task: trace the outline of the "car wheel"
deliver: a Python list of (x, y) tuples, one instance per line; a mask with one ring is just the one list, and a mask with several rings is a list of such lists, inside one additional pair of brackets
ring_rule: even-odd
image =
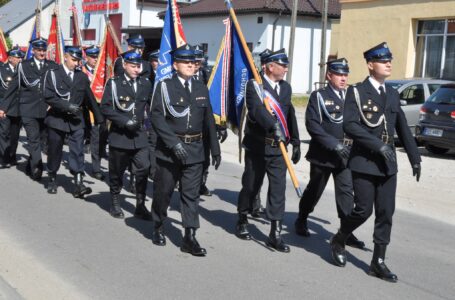
[(448, 152), (449, 150), (450, 149), (442, 148), (428, 144), (426, 144), (425, 147), (430, 153), (437, 154), (444, 154)]

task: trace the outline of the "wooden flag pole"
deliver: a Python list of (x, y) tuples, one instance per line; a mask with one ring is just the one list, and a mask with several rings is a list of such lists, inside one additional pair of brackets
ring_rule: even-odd
[(108, 29), (112, 37), (117, 48), (119, 53), (122, 53), (122, 49), (121, 44), (120, 42), (109, 18), (107, 15), (103, 15), (105, 16), (105, 22)]
[[(242, 32), (234, 10), (232, 5), (231, 0), (225, 0), (226, 5), (228, 9), (232, 20), (237, 31), (243, 48), (247, 56), (248, 61), (251, 69), (253, 73), (254, 78), (258, 84), (262, 85), (262, 80), (255, 66), (252, 56)], [(284, 143), (280, 140), (279, 146), (286, 165), (289, 172), (290, 176), (298, 197), (302, 197), (302, 192), (294, 170), (290, 162)], [(269, 112), (272, 113), (270, 106), (267, 99), (263, 99), (264, 104)]]

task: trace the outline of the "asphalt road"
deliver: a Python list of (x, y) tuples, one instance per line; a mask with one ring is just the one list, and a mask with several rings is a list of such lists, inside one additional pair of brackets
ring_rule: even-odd
[(372, 253), (372, 219), (357, 230), (356, 235), (366, 242), (368, 250), (349, 249), (348, 265), (344, 268), (335, 267), (331, 262), (328, 241), (338, 228), (332, 181), (309, 221), (309, 227), (313, 234), (310, 238), (298, 237), (293, 231), (293, 223), (297, 215), (298, 200), (288, 179), (287, 202), (283, 236), (292, 248), (289, 254), (277, 253), (265, 245), (270, 223), (263, 219), (250, 219), (253, 241), (242, 241), (235, 237), (236, 204), (243, 167), (232, 160), (225, 160), (218, 171), (211, 170), (208, 184), (214, 191), (214, 197), (205, 197), (200, 207), (201, 228), (197, 233), (198, 241), (209, 251), (205, 258), (195, 257), (180, 252), (181, 234), (178, 193), (174, 193), (169, 221), (165, 227), (168, 242), (165, 247), (154, 246), (151, 241), (152, 223), (136, 219), (132, 216), (135, 201), (131, 194), (124, 192), (123, 208), (126, 218), (122, 221), (109, 216), (109, 196), (107, 184), (87, 176), (86, 181), (93, 189), (93, 193), (85, 201), (71, 197), (72, 184), (68, 169), (63, 165), (58, 176), (59, 189), (57, 195), (48, 195), (43, 183), (34, 182), (24, 175), (24, 157), (17, 168), (0, 170), (0, 299), (155, 299), (160, 298), (185, 299), (270, 299), (274, 298), (289, 299), (455, 299), (455, 226), (401, 210), (396, 211), (392, 235), (392, 242), (387, 253), (386, 264), (399, 276), (399, 282), (394, 285), (366, 275)]

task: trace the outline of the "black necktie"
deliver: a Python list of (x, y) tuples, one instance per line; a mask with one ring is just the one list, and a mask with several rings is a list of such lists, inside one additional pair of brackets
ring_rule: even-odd
[(134, 86), (135, 81), (136, 80), (132, 79), (129, 81), (132, 88), (134, 92), (135, 94), (136, 92), (136, 90)]
[(279, 95), (278, 90), (278, 84), (276, 84), (274, 88), (275, 94), (278, 95)]
[(39, 67), (40, 72), (43, 68), (43, 63), (44, 62), (40, 61), (39, 66)]
[(381, 97), (385, 104), (386, 100), (386, 94), (383, 86), (381, 86), (379, 87), (380, 95)]
[(71, 82), (73, 81), (72, 72), (70, 72), (72, 71), (68, 72), (68, 76)]
[(343, 93), (342, 91), (339, 91), (339, 96), (341, 100), (344, 100)]
[(187, 94), (189, 98), (191, 94), (189, 87), (189, 83), (187, 79), (184, 84), (185, 90), (185, 91)]

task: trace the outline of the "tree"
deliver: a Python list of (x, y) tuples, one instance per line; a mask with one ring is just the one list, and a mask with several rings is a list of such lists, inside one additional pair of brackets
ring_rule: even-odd
[(0, 7), (1, 7), (7, 3), (11, 1), (9, 0), (0, 0)]

